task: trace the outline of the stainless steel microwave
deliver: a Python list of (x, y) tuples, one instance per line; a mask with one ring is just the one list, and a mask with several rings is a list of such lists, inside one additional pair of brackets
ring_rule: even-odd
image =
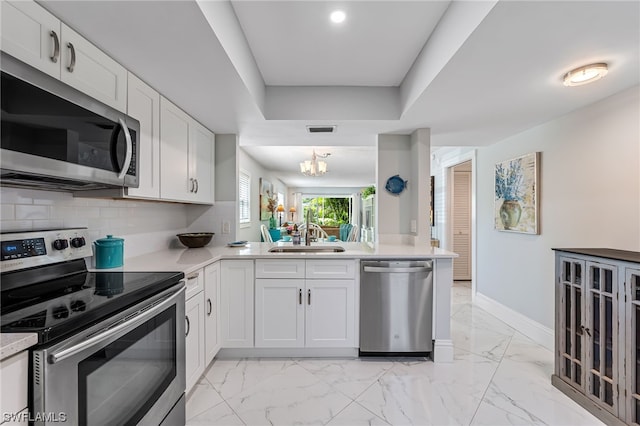
[(120, 187), (138, 187), (138, 148), (140, 126), (138, 121), (15, 59), (2, 52), (1, 77), (1, 131), (0, 154), (0, 185), (56, 190), (85, 190)]

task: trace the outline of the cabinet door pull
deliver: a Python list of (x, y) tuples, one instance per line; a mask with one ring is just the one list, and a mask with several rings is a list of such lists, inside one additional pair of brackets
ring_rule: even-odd
[(185, 315), (186, 325), (185, 337), (189, 335), (190, 329), (190, 324), (189, 317)]
[(309, 288), (308, 293), (308, 305), (311, 305), (311, 291)]
[(187, 275), (187, 280), (197, 279), (199, 275), (199, 272), (197, 272), (192, 274), (188, 276)]
[(299, 289), (298, 300), (299, 305), (302, 305), (303, 301), (302, 303), (302, 289)]
[(75, 49), (72, 43), (70, 41), (67, 45), (67, 46), (70, 50), (71, 56), (70, 64), (67, 68), (71, 74), (74, 70), (76, 62), (76, 58)]
[(59, 57), (60, 51), (60, 47), (59, 38), (56, 32), (52, 30), (49, 35), (53, 38), (54, 44), (54, 50), (52, 56), (49, 58), (53, 61), (51, 62), (57, 63)]
[(199, 185), (198, 180), (196, 179), (194, 179), (195, 185), (195, 193), (198, 193)]
[(210, 298), (208, 298), (207, 301), (209, 308), (208, 313), (207, 311), (207, 316), (211, 316), (212, 312), (212, 302)]

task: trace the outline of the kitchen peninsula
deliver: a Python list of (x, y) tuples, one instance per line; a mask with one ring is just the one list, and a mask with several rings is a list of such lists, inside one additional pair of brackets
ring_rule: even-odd
[[(256, 351), (258, 344), (254, 345), (254, 295), (254, 280), (256, 287), (260, 278), (296, 278), (294, 268), (307, 268), (306, 278), (310, 278), (311, 265), (330, 265), (331, 269), (322, 278), (347, 278), (352, 280), (354, 291), (353, 302), (354, 316), (353, 325), (354, 333), (348, 343), (339, 346), (351, 346), (350, 352), (332, 352), (325, 347), (331, 344), (312, 345), (314, 356), (357, 355), (359, 298), (359, 260), (393, 259), (404, 260), (431, 260), (433, 264), (433, 318), (434, 346), (431, 359), (436, 362), (453, 362), (453, 348), (450, 331), (450, 314), (451, 308), (450, 291), (452, 283), (452, 261), (457, 255), (439, 248), (424, 246), (370, 243), (314, 243), (311, 247), (325, 248), (336, 247), (345, 248), (342, 252), (323, 251), (315, 252), (308, 251), (288, 253), (268, 251), (273, 248), (294, 247), (289, 243), (264, 243), (250, 242), (244, 247), (207, 247), (195, 249), (173, 248), (127, 259), (123, 268), (115, 269), (130, 271), (155, 270), (178, 270), (184, 272), (187, 279), (192, 278), (194, 288), (204, 288), (206, 301), (204, 309), (207, 313), (218, 312), (218, 330), (222, 329), (222, 334), (215, 340), (223, 352), (243, 356), (288, 356), (304, 356), (302, 349), (296, 350), (287, 343), (285, 348)], [(238, 311), (227, 306), (230, 297), (250, 299), (245, 306), (243, 319), (238, 317)], [(216, 280), (217, 296), (206, 296), (207, 280)], [(225, 267), (242, 266), (244, 271), (239, 275), (235, 272), (225, 275)], [(245, 339), (229, 339), (228, 334), (234, 332), (233, 327), (243, 329), (238, 331)], [(277, 265), (283, 273), (279, 275), (263, 265)], [(242, 294), (227, 294), (238, 289), (242, 284), (246, 287)], [(217, 278), (213, 278), (210, 267), (217, 271)], [(190, 296), (190, 285), (188, 281), (187, 286), (187, 301)], [(341, 268), (345, 265), (349, 271), (344, 276)], [(303, 298), (300, 288), (300, 306)], [(198, 283), (202, 278), (206, 283)], [(256, 301), (255, 308), (260, 309)]]

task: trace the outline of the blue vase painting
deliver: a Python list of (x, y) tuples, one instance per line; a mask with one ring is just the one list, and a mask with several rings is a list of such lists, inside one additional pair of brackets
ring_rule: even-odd
[(540, 152), (533, 152), (517, 158), (497, 163), (495, 167), (494, 221), (495, 229), (499, 230), (532, 234), (538, 234), (538, 168)]

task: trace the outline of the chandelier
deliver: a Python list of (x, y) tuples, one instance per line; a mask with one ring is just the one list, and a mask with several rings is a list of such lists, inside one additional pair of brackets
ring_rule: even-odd
[(324, 175), (327, 171), (327, 163), (317, 158), (327, 158), (331, 153), (323, 154), (316, 154), (314, 149), (311, 161), (307, 160), (300, 163), (300, 167), (301, 173), (307, 176), (320, 176)]

